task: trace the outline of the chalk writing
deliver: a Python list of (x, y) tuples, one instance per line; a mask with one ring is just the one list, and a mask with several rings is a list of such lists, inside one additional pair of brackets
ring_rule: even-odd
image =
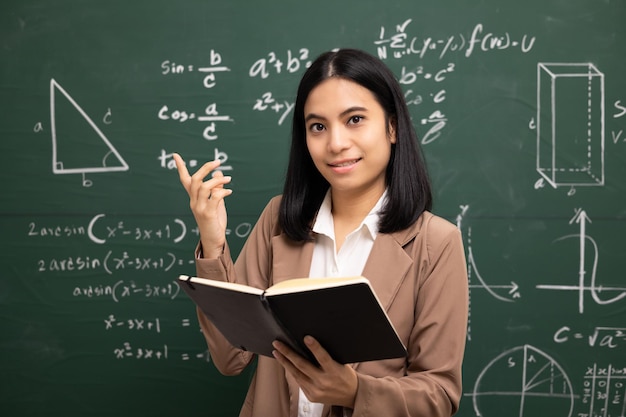
[(163, 359), (168, 359), (168, 349), (167, 345), (163, 345), (163, 347), (155, 348), (150, 348), (142, 347), (136, 348), (131, 346), (130, 342), (124, 342), (122, 347), (114, 349), (113, 353), (114, 353), (116, 359), (125, 359), (129, 358), (136, 359), (146, 359), (144, 360), (154, 359), (158, 360)]
[(68, 256), (64, 258), (56, 258), (45, 260), (40, 258), (37, 262), (37, 272), (61, 272), (91, 270), (101, 269), (103, 264), (101, 259), (88, 256)]
[[(514, 281), (510, 281), (510, 284), (505, 284), (501, 285), (495, 284), (488, 284), (479, 271), (478, 264), (475, 257), (472, 242), (472, 228), (468, 227), (465, 239), (465, 246), (467, 251), (468, 275), (470, 282), (469, 289), (483, 289), (496, 299), (506, 302), (512, 302), (521, 297), (521, 293), (519, 289), (519, 285)], [(470, 205), (461, 205), (462, 212), (456, 216), (457, 226), (461, 229), (462, 221)], [(478, 284), (471, 284), (471, 278), (476, 277)]]
[[(33, 239), (69, 239), (83, 236), (90, 241), (99, 245), (115, 242), (125, 242), (136, 241), (156, 243), (162, 241), (180, 243), (191, 233), (195, 239), (199, 236), (199, 230), (195, 227), (189, 230), (184, 220), (176, 218), (160, 220), (158, 225), (153, 225), (154, 220), (143, 220), (134, 218), (130, 220), (103, 213), (99, 213), (90, 218), (83, 224), (73, 222), (65, 224), (61, 222), (53, 223), (46, 220), (40, 220), (29, 222), (24, 233), (27, 237)], [(102, 258), (91, 256), (71, 256), (48, 263), (52, 270), (64, 270), (68, 271), (94, 269), (102, 266)], [(248, 222), (243, 222), (232, 228), (228, 228), (226, 233), (241, 238), (247, 237), (252, 229), (252, 224)], [(176, 169), (171, 154), (166, 154), (163, 150), (162, 159), (168, 169)], [(197, 160), (190, 160), (187, 165), (194, 168), (197, 164)], [(45, 272), (43, 266), (49, 262), (41, 261), (41, 272)], [(231, 166), (224, 166), (223, 170), (231, 170)]]
[[(553, 188), (564, 186), (570, 187), (569, 196), (574, 195), (576, 186), (604, 186), (605, 180), (605, 133), (604, 129), (605, 117), (605, 91), (604, 75), (592, 63), (539, 63), (537, 79), (538, 90), (537, 117), (536, 121), (537, 159), (536, 170), (542, 176), (541, 181), (536, 182), (535, 188), (543, 188), (543, 181), (547, 181)], [(580, 99), (576, 101), (562, 99), (569, 96), (573, 88), (580, 92)], [(574, 139), (579, 137), (584, 141), (583, 147)], [(578, 119), (579, 123), (563, 122)], [(560, 153), (567, 154), (568, 158), (562, 158)], [(567, 102), (568, 106), (564, 108), (563, 102)]]
[(209, 66), (196, 67), (190, 64), (181, 64), (168, 60), (162, 61), (161, 66), (160, 65), (162, 75), (178, 75), (196, 71), (207, 74), (203, 80), (203, 86), (206, 88), (211, 88), (215, 87), (217, 81), (216, 76), (217, 73), (230, 71), (229, 67), (222, 65), (222, 58), (221, 54), (213, 49), (210, 50)]
[(624, 416), (626, 409), (626, 367), (617, 367), (613, 365), (603, 366), (594, 363), (593, 366), (587, 367), (584, 377), (581, 403), (587, 406), (585, 412), (578, 413), (578, 417), (609, 417)]
[(568, 326), (563, 326), (556, 331), (553, 338), (556, 343), (564, 343), (573, 340), (580, 340), (585, 342), (591, 347), (603, 347), (613, 349), (619, 347), (621, 342), (626, 342), (626, 327), (595, 327), (592, 333), (587, 335), (581, 332), (575, 332)]
[(186, 110), (180, 110), (178, 109), (170, 110), (167, 105), (163, 105), (158, 112), (158, 119), (165, 121), (169, 121), (169, 120), (181, 123), (193, 120), (196, 120), (200, 122), (208, 122), (209, 124), (205, 128), (203, 132), (203, 137), (207, 140), (214, 140), (218, 139), (218, 135), (216, 133), (217, 127), (216, 123), (223, 122), (233, 122), (233, 119), (227, 115), (220, 115), (217, 109), (217, 103), (210, 103), (204, 110), (204, 114), (197, 116), (195, 112), (191, 112)]
[(437, 54), (438, 59), (443, 59), (447, 54), (464, 52), (464, 56), (468, 58), (477, 52), (486, 52), (507, 50), (516, 48), (525, 54), (533, 48), (536, 38), (526, 34), (514, 36), (508, 32), (500, 33), (486, 32), (482, 23), (477, 23), (469, 35), (461, 33), (449, 35), (441, 38), (409, 36), (406, 30), (413, 19), (407, 19), (402, 23), (395, 26), (395, 32), (386, 30), (382, 25), (380, 29), (378, 39), (374, 41), (379, 58), (383, 59), (392, 58), (401, 58), (405, 56), (415, 56), (423, 59), (427, 54)]
[(278, 125), (282, 125), (285, 119), (289, 114), (294, 107), (294, 103), (286, 100), (278, 101), (274, 98), (272, 92), (265, 92), (261, 98), (257, 99), (253, 107), (253, 110), (262, 112), (267, 110), (272, 111), (279, 115)]
[(191, 354), (186, 353), (182, 353), (181, 356), (181, 360), (186, 361), (190, 360), (192, 357), (201, 360), (205, 362), (210, 362), (211, 360), (210, 352), (207, 349), (206, 351), (198, 353), (192, 356), (189, 355)]
[(105, 325), (105, 330), (120, 329), (134, 330), (139, 331), (143, 330), (152, 331), (159, 333), (161, 332), (160, 326), (160, 322), (159, 318), (151, 320), (141, 319), (136, 318), (128, 319), (117, 319), (114, 314), (110, 314), (104, 321)]
[(76, 256), (72, 255), (60, 258), (60, 257), (51, 258), (47, 259), (41, 258), (37, 261), (37, 271), (41, 273), (46, 272), (67, 272), (89, 270), (102, 270), (111, 275), (117, 272), (127, 270), (141, 271), (150, 270), (169, 271), (176, 265), (181, 266), (194, 263), (194, 260), (186, 260), (178, 258), (174, 253), (169, 252), (159, 255), (148, 256), (138, 255), (134, 255), (128, 251), (116, 252), (109, 250), (103, 257), (89, 256)]
[[(550, 410), (552, 415), (571, 416), (576, 396), (573, 391), (569, 377), (559, 363), (544, 352), (530, 345), (522, 345), (506, 351), (496, 357), (485, 366), (476, 380), (473, 391), (470, 395), (472, 397), (475, 416), (504, 415), (529, 416), (533, 415), (532, 405), (535, 399), (540, 399), (542, 405)], [(497, 400), (504, 396), (517, 399), (504, 404)]]
[[(79, 236), (85, 236), (92, 242), (100, 245), (112, 241), (126, 240), (150, 242), (163, 241), (181, 242), (187, 236), (187, 227), (184, 221), (178, 218), (167, 221), (156, 227), (130, 223), (128, 220), (120, 220), (111, 218), (102, 212), (91, 218), (86, 225), (74, 224), (45, 224), (33, 221), (28, 224), (27, 236), (31, 238), (60, 238), (64, 239)], [(84, 263), (89, 261), (86, 257), (80, 257)], [(85, 269), (86, 265), (81, 269)]]
[(180, 288), (176, 282), (158, 285), (148, 283), (140, 285), (131, 280), (127, 282), (123, 280), (120, 280), (115, 283), (110, 285), (102, 284), (75, 286), (72, 291), (72, 296), (79, 298), (108, 298), (117, 303), (126, 298), (140, 297), (149, 298), (159, 298), (174, 299), (180, 292)]
[[(229, 236), (233, 234), (239, 238), (243, 238), (247, 237), (250, 233), (253, 227), (252, 223), (247, 222), (243, 222), (238, 225), (234, 230), (230, 228), (226, 228), (226, 235)], [(197, 227), (191, 230), (192, 233), (199, 237), (200, 233)]]
[[(409, 69), (405, 66), (402, 67), (399, 79), (400, 84), (405, 85), (410, 85), (415, 83), (419, 80), (431, 80), (437, 83), (445, 81), (448, 74), (454, 73), (456, 66), (454, 63), (448, 63), (444, 68), (433, 71), (429, 71), (422, 65)], [(448, 120), (442, 110), (438, 109), (431, 112), (429, 116), (421, 119), (420, 123), (428, 128), (426, 132), (421, 139), (421, 144), (426, 145), (434, 141), (440, 137), (446, 125)], [(412, 88), (405, 91), (405, 98), (408, 106), (423, 104), (424, 100), (424, 93), (417, 93)], [(439, 90), (428, 95), (434, 105), (438, 105), (442, 103), (446, 100), (446, 89), (440, 88)]]
[[(165, 149), (161, 149), (160, 155), (156, 158), (159, 160), (161, 168), (165, 168), (169, 170), (175, 170), (176, 166), (175, 162), (173, 158), (173, 153), (168, 153)], [(219, 160), (221, 163), (217, 169), (223, 171), (229, 171), (234, 169), (231, 165), (225, 165), (229, 158), (228, 154), (224, 152), (219, 150), (218, 148), (214, 148), (213, 156), (213, 160)], [(188, 167), (194, 167), (198, 165), (198, 159), (191, 159), (187, 161)], [(184, 159), (184, 155), (182, 155)]]
[(76, 236), (83, 236), (87, 234), (86, 226), (77, 226), (73, 224), (69, 225), (42, 225), (35, 222), (30, 222), (28, 226), (28, 231), (27, 235), (30, 237), (55, 237), (66, 238)]
[[(50, 84), (50, 111), (52, 146), (52, 174), (82, 174), (82, 186), (87, 187), (92, 186), (93, 182), (85, 177), (87, 173), (97, 173), (121, 171), (126, 171), (130, 168), (121, 155), (101, 130), (66, 90), (52, 78)], [(57, 104), (64, 104), (68, 101), (71, 105), (70, 111), (76, 111), (89, 127), (82, 134), (90, 140), (84, 144), (71, 142), (74, 147), (81, 145), (80, 149), (74, 149), (81, 157), (75, 159), (69, 152), (63, 153), (59, 150), (68, 148), (58, 146), (65, 141), (70, 142), (69, 137), (57, 134), (57, 109)], [(91, 166), (91, 154), (98, 155), (101, 165)], [(62, 116), (70, 117), (74, 115), (70, 114)], [(65, 106), (61, 108), (67, 109), (69, 107)], [(110, 113), (110, 108), (105, 117)], [(56, 100), (58, 95), (60, 101)]]
[(290, 73), (294, 73), (298, 71), (302, 68), (307, 68), (311, 65), (309, 48), (300, 48), (297, 52), (287, 51), (285, 58), (281, 59), (276, 52), (269, 52), (267, 56), (256, 60), (249, 69), (249, 76), (253, 78), (258, 77), (265, 79), (269, 77), (271, 73), (280, 74), (284, 71)]
[(96, 243), (103, 244), (110, 240), (120, 237), (129, 237), (133, 240), (140, 241), (170, 240), (177, 243), (183, 240), (187, 232), (187, 228), (185, 224), (181, 219), (175, 218), (172, 222), (156, 228), (128, 225), (126, 221), (122, 221), (104, 222), (105, 214), (98, 214), (90, 221), (88, 230), (90, 239)]
[[(599, 305), (607, 305), (620, 301), (626, 297), (626, 286), (603, 286), (598, 282), (597, 277), (599, 252), (597, 242), (586, 231), (587, 224), (592, 222), (584, 209), (580, 208), (576, 208), (574, 217), (569, 222), (570, 226), (574, 223), (578, 225), (579, 233), (563, 236), (555, 240), (556, 242), (572, 238), (578, 239), (579, 245), (579, 251), (578, 255), (579, 267), (577, 281), (577, 285), (557, 285), (545, 284), (537, 285), (536, 288), (545, 290), (576, 291), (578, 294), (578, 312), (583, 315), (584, 309), (585, 292), (589, 292), (594, 302)], [(592, 266), (588, 272), (587, 267), (587, 260), (588, 252), (591, 252), (592, 258)], [(591, 251), (585, 249), (587, 243), (591, 243)], [(589, 285), (586, 285), (587, 279), (589, 275)], [(616, 294), (608, 297), (607, 294)]]
[(400, 84), (409, 85), (414, 83), (422, 79), (427, 80), (431, 80), (438, 83), (445, 81), (447, 77), (447, 75), (455, 71), (456, 65), (453, 63), (449, 63), (443, 68), (430, 73), (424, 66), (420, 65), (414, 68), (407, 68), (406, 66), (402, 66), (401, 73), (398, 80)]

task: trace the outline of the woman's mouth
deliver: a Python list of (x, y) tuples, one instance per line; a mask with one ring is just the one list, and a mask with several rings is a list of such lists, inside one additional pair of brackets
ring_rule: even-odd
[(361, 158), (356, 158), (358, 159), (353, 159), (340, 161), (336, 162), (330, 163), (328, 165), (333, 168), (342, 168), (351, 166), (355, 164), (361, 160)]

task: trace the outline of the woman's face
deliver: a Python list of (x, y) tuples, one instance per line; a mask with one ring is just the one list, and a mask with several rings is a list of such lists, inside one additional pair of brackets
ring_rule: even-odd
[(381, 195), (385, 188), (385, 171), (390, 158), (391, 146), (396, 140), (393, 126), (387, 126), (384, 110), (369, 90), (354, 82), (340, 78), (329, 78), (318, 85), (311, 91), (305, 103), (304, 112), (307, 146), (315, 166), (330, 185), (333, 192), (352, 193), (362, 194), (370, 192)]

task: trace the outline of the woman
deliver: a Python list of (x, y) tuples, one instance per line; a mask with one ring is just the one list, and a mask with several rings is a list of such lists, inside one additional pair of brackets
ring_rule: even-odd
[[(175, 156), (181, 182), (189, 195), (191, 208), (200, 231), (200, 244), (197, 250), (197, 275), (206, 278), (232, 281), (263, 288), (290, 278), (362, 275), (369, 279), (409, 353), (403, 358), (344, 365), (335, 362), (313, 337), (305, 337), (305, 342), (321, 366), (315, 366), (280, 343), (274, 342), (274, 358), (260, 357), (240, 416), (266, 417), (271, 416), (450, 416), (458, 410), (461, 393), (461, 369), (467, 325), (467, 271), (460, 232), (453, 224), (430, 213), (431, 191), (428, 177), (403, 94), (392, 72), (378, 59), (362, 51), (345, 49), (323, 54), (308, 68), (300, 83), (294, 109), (291, 150), (283, 194), (268, 203), (234, 264), (225, 239), (226, 215), (224, 200), (233, 191), (223, 187), (231, 181), (218, 170), (219, 161), (208, 162), (190, 176), (181, 157)], [(225, 375), (239, 374), (255, 356), (230, 345), (201, 312), (197, 313), (215, 365)]]

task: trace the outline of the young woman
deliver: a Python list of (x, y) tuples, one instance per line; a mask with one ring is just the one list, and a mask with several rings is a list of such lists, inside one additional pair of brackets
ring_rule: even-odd
[[(460, 232), (453, 224), (431, 213), (431, 190), (424, 163), (403, 94), (392, 72), (378, 59), (362, 51), (345, 49), (320, 55), (305, 73), (298, 88), (294, 110), (291, 149), (283, 194), (270, 200), (234, 264), (225, 238), (226, 214), (224, 200), (232, 191), (224, 187), (231, 181), (218, 170), (219, 161), (208, 162), (191, 176), (180, 156), (175, 156), (181, 183), (190, 196), (190, 206), (200, 231), (200, 243), (196, 252), (197, 273), (200, 277), (237, 282), (261, 288), (292, 278), (362, 275), (369, 279), (407, 349), (407, 357), (345, 365), (336, 362), (312, 336), (304, 339), (321, 366), (315, 366), (277, 341), (273, 358), (259, 356), (256, 371), (240, 415), (248, 417), (327, 416), (450, 416), (458, 410), (461, 393), (461, 368), (466, 336), (468, 291), (466, 265)], [(201, 312), (197, 313), (215, 365), (225, 375), (239, 374), (253, 359), (254, 355), (231, 346)]]

